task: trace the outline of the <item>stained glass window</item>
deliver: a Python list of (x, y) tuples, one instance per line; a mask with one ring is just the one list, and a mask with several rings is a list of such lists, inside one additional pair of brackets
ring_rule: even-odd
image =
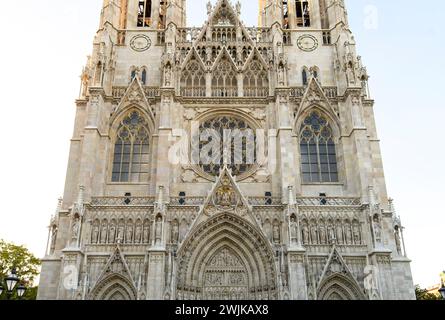
[[(233, 175), (239, 176), (249, 171), (255, 165), (256, 159), (256, 149), (255, 145), (256, 141), (255, 132), (245, 120), (240, 119), (228, 116), (219, 116), (201, 123), (199, 131), (201, 138), (203, 134), (209, 138), (200, 140), (193, 143), (199, 143), (199, 147), (192, 148), (192, 158), (199, 161), (199, 165), (204, 172), (210, 175), (217, 176), (224, 163), (224, 159), (226, 158)], [(212, 142), (212, 141), (219, 143), (219, 150), (215, 154), (212, 149), (207, 153), (202, 150)], [(231, 133), (228, 136), (227, 132)]]
[(112, 179), (113, 182), (130, 182), (134, 183), (146, 181), (148, 180), (149, 168), (149, 130), (145, 119), (138, 111), (132, 111), (121, 123), (117, 133), (117, 135), (114, 152)]
[(332, 129), (326, 118), (317, 111), (313, 111), (305, 120), (301, 128), (300, 137), (300, 141), (301, 161), (303, 182), (308, 183), (321, 183), (338, 182), (338, 172), (336, 150)]

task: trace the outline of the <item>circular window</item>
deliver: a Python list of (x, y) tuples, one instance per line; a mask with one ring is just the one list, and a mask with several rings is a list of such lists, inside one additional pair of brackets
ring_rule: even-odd
[(207, 175), (214, 176), (218, 176), (222, 167), (226, 162), (228, 166), (232, 171), (232, 175), (237, 176), (241, 176), (254, 168), (257, 159), (256, 150), (256, 139), (255, 130), (245, 120), (229, 116), (218, 116), (204, 121), (200, 123), (199, 132), (192, 140), (192, 158), (194, 162), (199, 164), (199, 168)]

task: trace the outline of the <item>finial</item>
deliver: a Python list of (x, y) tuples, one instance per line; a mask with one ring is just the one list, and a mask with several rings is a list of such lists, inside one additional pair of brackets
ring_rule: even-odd
[(295, 201), (294, 200), (293, 190), (293, 186), (288, 186), (288, 190), (289, 200), (288, 199), (289, 205), (294, 205)]
[(373, 186), (369, 186), (368, 189), (368, 198), (370, 205), (374, 205), (376, 203), (374, 191), (374, 187)]
[(82, 185), (79, 186), (79, 190), (77, 204), (81, 206), (82, 204), (83, 206), (84, 200), (84, 195), (85, 187)]

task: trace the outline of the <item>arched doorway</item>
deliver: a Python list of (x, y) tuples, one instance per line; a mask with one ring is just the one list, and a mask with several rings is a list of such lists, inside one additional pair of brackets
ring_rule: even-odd
[(357, 283), (351, 279), (341, 274), (335, 274), (326, 278), (321, 284), (318, 291), (318, 300), (364, 300), (365, 297)]
[(98, 283), (92, 291), (90, 296), (92, 300), (136, 300), (137, 298), (136, 290), (128, 279), (119, 274), (112, 274), (104, 279)]
[(256, 228), (244, 219), (229, 213), (222, 213), (197, 226), (178, 251), (178, 269), (176, 298), (180, 300), (222, 300), (277, 299), (276, 273), (273, 252), (267, 240)]

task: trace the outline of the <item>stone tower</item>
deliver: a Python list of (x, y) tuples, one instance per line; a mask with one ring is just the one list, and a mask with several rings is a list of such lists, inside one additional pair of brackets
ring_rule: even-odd
[(374, 104), (367, 87), (368, 73), (357, 53), (343, 0), (260, 0), (260, 28), (247, 28), (240, 20), (241, 4), (223, 0), (207, 5), (208, 19), (201, 28), (186, 27), (185, 0), (104, 0), (99, 29), (95, 38), (93, 51), (82, 73), (81, 94), (76, 103), (77, 110), (64, 195), (49, 226), (48, 247), (43, 263), (39, 299), (321, 299), (414, 299), (414, 292), (409, 261), (404, 246), (402, 224), (387, 193), (373, 109)]

